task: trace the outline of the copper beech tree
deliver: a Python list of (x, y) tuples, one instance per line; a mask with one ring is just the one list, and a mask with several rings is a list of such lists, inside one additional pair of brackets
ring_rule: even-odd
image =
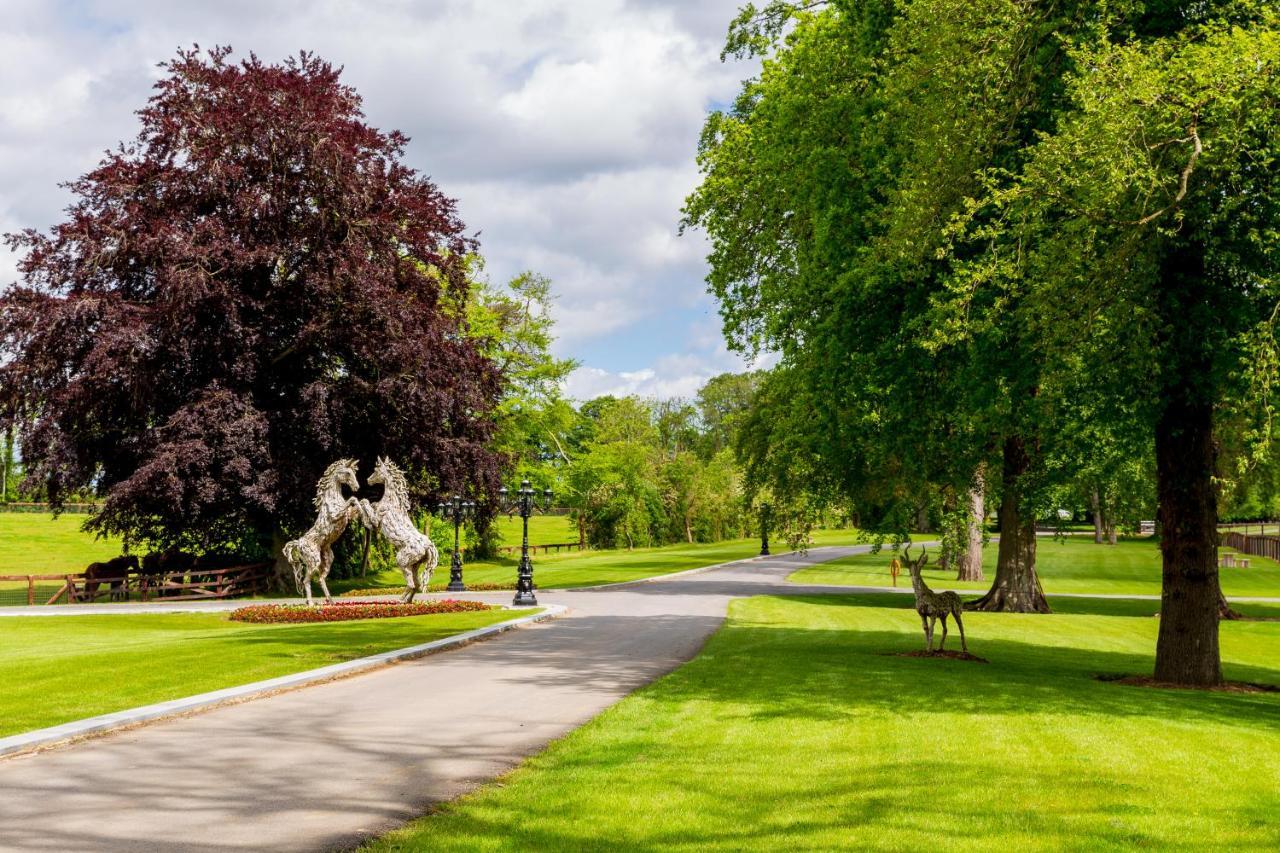
[(317, 475), (337, 457), (392, 457), (408, 469), (411, 488), (421, 500), (440, 488), (496, 488), (499, 461), (488, 445), (503, 377), (466, 333), (464, 257), (475, 248), (449, 197), (402, 161), (407, 137), (368, 126), (356, 91), (340, 82), (340, 70), (306, 52), (281, 64), (232, 60), (228, 48), (183, 51), (162, 66), (165, 73), (139, 115), (141, 132), (67, 187), (75, 197), (61, 225), (7, 236), (10, 247), (22, 253), (19, 281), (0, 296), (0, 426), (14, 424), (31, 477), (56, 505), (71, 490), (93, 487), (105, 498), (89, 529), (155, 545), (268, 547), (306, 522)]

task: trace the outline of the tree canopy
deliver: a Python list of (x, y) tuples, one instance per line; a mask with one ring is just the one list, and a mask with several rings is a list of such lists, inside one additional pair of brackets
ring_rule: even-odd
[(851, 500), (869, 525), (904, 534), (921, 503), (955, 505), (984, 469), (1000, 498), (1001, 552), (992, 592), (975, 606), (1047, 610), (1034, 573), (1035, 519), (1060, 492), (1092, 474), (1114, 512), (1139, 504), (1154, 468), (1164, 550), (1165, 596), (1156, 675), (1189, 683), (1217, 682), (1216, 486), (1221, 445), (1260, 458), (1271, 441), (1277, 216), (1275, 10), (1261, 2), (1073, 2), (1034, 4), (1010, 0), (838, 2), (747, 6), (732, 27), (727, 51), (762, 53), (764, 66), (731, 107), (708, 118), (699, 150), (704, 180), (686, 203), (686, 223), (705, 228), (711, 238), (709, 286), (719, 299), (727, 339), (744, 352), (772, 349), (781, 356), (744, 434), (748, 476), (784, 495), (825, 494)]
[(333, 458), (391, 456), (407, 468), (417, 498), (470, 482), (483, 491), (497, 488), (499, 458), (490, 445), (502, 377), (495, 363), (466, 332), (466, 314), (450, 307), (466, 300), (465, 258), (474, 247), (449, 197), (402, 162), (406, 136), (378, 131), (364, 122), (357, 93), (340, 81), (339, 71), (310, 53), (273, 66), (253, 57), (233, 63), (228, 48), (183, 51), (164, 65), (135, 140), (108, 153), (96, 168), (67, 185), (76, 198), (64, 221), (46, 234), (32, 229), (7, 237), (22, 252), (22, 281), (0, 300), (0, 422), (15, 426), (29, 475), (56, 504), (68, 491), (93, 484), (106, 499), (90, 528), (162, 546), (180, 544), (208, 548), (249, 541), (259, 546), (307, 521), (316, 477)]

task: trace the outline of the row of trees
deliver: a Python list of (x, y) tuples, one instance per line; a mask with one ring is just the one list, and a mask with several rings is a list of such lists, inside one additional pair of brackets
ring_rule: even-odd
[(703, 542), (746, 536), (757, 524), (756, 515), (746, 500), (731, 445), (737, 421), (750, 402), (755, 376), (726, 374), (708, 381), (694, 401), (673, 400), (660, 402), (632, 398), (601, 397), (582, 404), (565, 442), (565, 464), (556, 471), (566, 503), (580, 520), (586, 540), (599, 547), (633, 547), (674, 542)]
[(1256, 0), (1025, 3), (1020, 0), (836, 0), (746, 7), (732, 26), (727, 51), (763, 55), (763, 73), (746, 83), (733, 108), (710, 116), (699, 148), (704, 181), (686, 203), (686, 222), (706, 229), (712, 240), (710, 287), (719, 298), (727, 337), (740, 351), (776, 350), (782, 363), (762, 384), (762, 406), (745, 445), (750, 479), (788, 497), (852, 500), (868, 525), (902, 535), (923, 499), (950, 513), (981, 487), (998, 501), (999, 557), (992, 589), (977, 608), (1047, 612), (1035, 570), (1035, 524), (1065, 487), (1096, 489), (1100, 516), (1121, 516), (1128, 483), (1154, 478), (1162, 543), (1164, 592), (1155, 676), (1188, 685), (1220, 682), (1216, 525), (1220, 483), (1264, 461), (1272, 440), (1270, 393), (1278, 373), (1275, 339), (1280, 107), (1280, 39), (1273, 4)]

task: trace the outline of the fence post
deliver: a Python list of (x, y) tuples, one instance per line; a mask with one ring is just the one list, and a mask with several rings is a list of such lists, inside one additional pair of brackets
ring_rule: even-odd
[(28, 586), (27, 595), (27, 602), (28, 606), (33, 606), (35, 602), (34, 599), (34, 577), (28, 574), (27, 579)]

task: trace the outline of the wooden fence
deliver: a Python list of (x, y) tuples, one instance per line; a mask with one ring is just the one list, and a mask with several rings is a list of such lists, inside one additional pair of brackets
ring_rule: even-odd
[[(531, 554), (538, 554), (538, 549), (542, 549), (543, 554), (549, 553), (551, 548), (558, 554), (562, 548), (570, 550), (576, 549), (581, 550), (585, 550), (585, 544), (578, 542), (570, 543), (530, 544), (529, 549)], [(497, 552), (509, 555), (519, 554), (522, 546), (516, 545), (514, 546), (502, 546), (497, 548)]]
[(1280, 560), (1280, 536), (1270, 535), (1250, 535), (1232, 530), (1220, 531), (1220, 545), (1225, 546), (1250, 555), (1267, 557), (1274, 560)]
[[(203, 570), (199, 569), (150, 575), (135, 573), (112, 577), (100, 576), (90, 579), (84, 573), (52, 574), (0, 575), (0, 582), (25, 583), (26, 604), (88, 603), (100, 600), (135, 601), (147, 602), (153, 600), (176, 601), (219, 599), (265, 591), (270, 578), (271, 562), (220, 569)], [(51, 581), (57, 583), (56, 592), (45, 600)]]
[[(41, 502), (0, 502), (0, 512), (25, 513), (36, 513), (51, 514), (52, 510), (49, 504)], [(69, 502), (62, 505), (61, 512), (69, 514), (95, 514), (99, 506), (95, 503), (75, 503)]]

